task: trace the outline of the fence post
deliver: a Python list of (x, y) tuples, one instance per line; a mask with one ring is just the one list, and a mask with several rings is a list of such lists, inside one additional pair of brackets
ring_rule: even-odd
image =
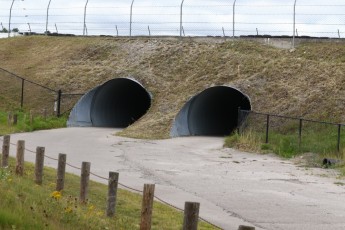
[(45, 148), (43, 147), (37, 147), (36, 149), (36, 153), (35, 170), (35, 182), (36, 184), (41, 185), (42, 183), (43, 172), (44, 160)]
[(64, 154), (60, 153), (58, 159), (57, 179), (56, 186), (56, 191), (62, 191), (64, 188), (65, 177), (66, 159), (66, 154)]
[(184, 0), (182, 0), (180, 7), (180, 37), (182, 37), (182, 33), (183, 27), (182, 29), (183, 24), (182, 26), (183, 22), (182, 24), (183, 14), (183, 6)]
[(110, 217), (114, 216), (115, 212), (116, 203), (117, 197), (117, 192), (119, 176), (119, 173), (113, 172), (109, 172), (108, 192), (107, 210), (106, 213), (108, 217)]
[(15, 125), (17, 125), (18, 119), (18, 114), (13, 114), (12, 120), (12, 124)]
[(58, 90), (57, 103), (57, 117), (60, 117), (61, 113), (61, 101), (62, 91), (60, 90)]
[(238, 229), (239, 230), (255, 230), (255, 227), (248, 226), (240, 225)]
[(10, 145), (10, 135), (5, 135), (3, 138), (2, 154), (2, 158), (1, 167), (8, 167), (8, 161)]
[(129, 35), (131, 38), (132, 34), (132, 16), (133, 8), (134, 0), (132, 0), (130, 10), (130, 33)]
[(240, 131), (241, 119), (242, 121), (241, 116), (241, 107), (238, 107), (238, 111), (237, 126), (237, 132), (240, 136), (241, 132), (240, 134), (241, 129)]
[(341, 124), (338, 124), (338, 135), (337, 146), (337, 150), (339, 154), (340, 151), (340, 146), (341, 132)]
[(12, 124), (13, 117), (12, 112), (9, 112), (8, 115), (7, 120), (8, 126), (11, 126)]
[(47, 36), (48, 34), (48, 24), (49, 14), (49, 10), (51, 2), (51, 0), (49, 0), (48, 6), (47, 7), (46, 22), (46, 31), (45, 32)]
[(87, 34), (86, 33), (86, 13), (88, 2), (90, 0), (87, 0), (84, 8), (84, 20), (83, 35)]
[(87, 203), (88, 188), (89, 184), (90, 171), (91, 163), (89, 162), (82, 162), (81, 173), (81, 177), (80, 194), (80, 203), (84, 203), (83, 204)]
[(11, 23), (12, 11), (13, 5), (15, 0), (13, 0), (10, 8), (9, 20), (8, 33), (8, 37), (10, 37), (11, 29)]
[(233, 7), (233, 40), (235, 37), (235, 14), (236, 0), (234, 0)]
[(197, 230), (199, 214), (200, 203), (192, 202), (185, 202), (184, 215), (183, 230)]
[(267, 144), (269, 140), (269, 126), (270, 116), (271, 115), (267, 114), (266, 123), (266, 138), (265, 143)]
[(296, 25), (296, 4), (297, 0), (294, 1), (293, 14), (293, 34), (292, 47), (294, 50), (295, 46), (295, 35), (296, 27), (295, 29)]
[(43, 117), (45, 121), (47, 118), (47, 109), (45, 107), (43, 111)]
[(299, 145), (299, 149), (301, 147), (302, 135), (302, 127), (303, 119), (299, 119), (299, 140), (298, 138)]
[(32, 110), (30, 110), (30, 125), (33, 125), (34, 119), (34, 115)]
[(23, 176), (24, 172), (24, 159), (25, 141), (23, 140), (18, 140), (17, 145), (16, 161), (16, 165), (15, 172), (17, 175)]
[(151, 228), (152, 211), (153, 207), (153, 202), (155, 186), (154, 184), (145, 184), (144, 187), (142, 204), (141, 217), (140, 230), (150, 230)]
[(21, 108), (23, 108), (24, 98), (24, 82), (25, 82), (23, 78), (20, 80), (22, 80), (21, 93)]

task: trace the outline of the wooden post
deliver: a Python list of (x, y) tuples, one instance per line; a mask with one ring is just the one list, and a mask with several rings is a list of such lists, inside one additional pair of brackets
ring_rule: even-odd
[(18, 114), (14, 114), (13, 116), (13, 120), (12, 124), (15, 125), (17, 125), (18, 119)]
[(8, 167), (9, 150), (10, 148), (10, 137), (9, 135), (5, 135), (3, 138), (2, 155), (2, 160), (1, 167)]
[(155, 186), (154, 184), (145, 184), (144, 187), (142, 204), (141, 217), (140, 230), (150, 230), (151, 228), (152, 211), (153, 207), (153, 202)]
[(43, 117), (45, 121), (47, 118), (47, 109), (45, 107), (43, 111)]
[(12, 122), (13, 116), (11, 112), (9, 112), (8, 114), (7, 123), (8, 121), (8, 126), (11, 126), (12, 124)]
[(81, 179), (80, 196), (80, 202), (85, 204), (86, 203), (87, 203), (88, 188), (89, 184), (90, 171), (91, 163), (89, 162), (82, 162), (81, 173)]
[(34, 119), (34, 115), (32, 110), (30, 110), (30, 124), (32, 127)]
[(56, 186), (56, 191), (62, 191), (64, 188), (65, 175), (66, 161), (66, 154), (64, 154), (60, 153), (58, 159), (57, 179)]
[(200, 203), (190, 202), (185, 202), (184, 215), (183, 230), (197, 230), (199, 214)]
[(118, 183), (119, 177), (119, 173), (113, 172), (109, 172), (108, 192), (107, 209), (106, 213), (108, 217), (110, 217), (114, 216), (115, 213), (117, 193)]
[(23, 140), (18, 140), (17, 145), (16, 161), (16, 165), (15, 172), (17, 175), (23, 176), (24, 172), (24, 159), (25, 141)]
[(255, 227), (248, 226), (240, 225), (238, 229), (239, 230), (255, 230)]
[(36, 153), (35, 170), (35, 183), (39, 185), (43, 184), (42, 183), (43, 174), (44, 160), (45, 148), (43, 147), (37, 147), (36, 149)]

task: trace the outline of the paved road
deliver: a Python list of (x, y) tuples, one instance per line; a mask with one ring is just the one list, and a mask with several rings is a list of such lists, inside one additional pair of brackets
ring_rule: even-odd
[[(67, 153), (67, 162), (80, 167), (82, 160), (91, 162), (91, 171), (106, 178), (109, 171), (116, 171), (120, 173), (120, 182), (127, 185), (141, 190), (144, 183), (155, 183), (157, 196), (183, 209), (184, 201), (196, 201), (201, 203), (200, 215), (215, 224), (225, 229), (237, 229), (240, 224), (256, 226), (256, 229), (289, 230), (304, 230), (345, 229), (345, 186), (340, 185), (345, 181), (335, 179), (335, 172), (331, 170), (311, 169), (296, 166), (292, 162), (268, 155), (251, 154), (222, 148), (223, 138), (196, 137), (180, 138), (154, 141), (124, 138), (113, 136), (116, 130), (112, 129), (88, 128), (69, 128), (12, 135), (11, 142), (15, 142), (20, 139), (26, 140), (26, 148), (34, 150), (38, 146), (45, 146), (47, 155), (57, 158), (58, 153)], [(56, 168), (56, 161), (46, 159), (44, 164)], [(34, 154), (27, 152), (25, 158), (29, 161), (34, 161)], [(80, 175), (78, 170), (67, 166), (67, 171)], [(92, 176), (91, 179), (106, 183), (105, 180)], [(11, 149), (11, 156), (15, 155), (14, 145)]]

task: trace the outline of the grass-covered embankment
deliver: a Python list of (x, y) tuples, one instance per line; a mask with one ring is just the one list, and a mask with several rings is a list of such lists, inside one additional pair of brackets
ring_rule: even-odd
[[(116, 38), (96, 37), (65, 37), (29, 36), (0, 40), (0, 53), (1, 67), (55, 90), (60, 89), (64, 92), (85, 92), (108, 80), (119, 77), (132, 77), (139, 81), (153, 96), (151, 107), (147, 114), (122, 132), (123, 136), (149, 139), (168, 138), (173, 120), (179, 111), (190, 98), (209, 87), (217, 85), (228, 85), (237, 88), (250, 97), (253, 110), (262, 112), (336, 122), (341, 122), (345, 120), (344, 108), (345, 86), (345, 47), (343, 42), (329, 41), (323, 40), (299, 44), (293, 52), (286, 49), (277, 48), (257, 42), (240, 39), (206, 38), (132, 38), (120, 37)], [(20, 95), (20, 84), (5, 91), (6, 102), (13, 100), (13, 95)], [(25, 98), (37, 98), (33, 93), (38, 94), (40, 90), (32, 91), (26, 84)], [(0, 76), (0, 84), (10, 85), (12, 78)], [(37, 104), (39, 109), (52, 107), (52, 101), (46, 106)], [(24, 104), (35, 103), (27, 99)], [(19, 100), (12, 102), (17, 105)]]
[[(13, 165), (16, 163), (11, 158), (10, 163), (11, 167), (4, 169), (0, 169), (0, 229), (57, 229), (83, 229), (111, 229), (122, 230), (139, 229), (141, 204), (142, 196), (120, 189), (118, 190), (116, 212), (115, 218), (107, 218), (105, 214), (107, 186), (102, 184), (90, 181), (88, 200), (87, 204), (80, 204), (78, 200), (80, 185), (80, 177), (70, 174), (66, 174), (65, 190), (61, 193), (55, 192), (56, 170), (49, 168), (44, 168), (44, 177), (42, 186), (36, 185), (33, 180), (34, 176), (34, 166), (30, 163), (25, 163), (25, 175), (21, 177), (15, 175)], [(152, 229), (182, 229), (183, 214), (165, 205), (155, 202), (153, 212)], [(202, 222), (199, 225), (199, 229), (216, 229)]]

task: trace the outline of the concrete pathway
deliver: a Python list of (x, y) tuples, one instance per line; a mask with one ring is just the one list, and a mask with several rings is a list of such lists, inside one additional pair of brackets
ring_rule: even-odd
[[(83, 161), (91, 162), (91, 171), (96, 174), (108, 178), (108, 171), (116, 171), (120, 173), (120, 183), (141, 190), (144, 183), (156, 183), (156, 195), (162, 199), (182, 209), (185, 201), (196, 201), (201, 203), (200, 216), (225, 229), (236, 230), (240, 224), (254, 226), (258, 229), (287, 230), (304, 230), (345, 229), (345, 181), (336, 179), (336, 174), (333, 170), (317, 169), (310, 169), (297, 166), (290, 161), (273, 156), (246, 153), (222, 148), (223, 138), (196, 137), (178, 138), (166, 140), (141, 140), (118, 137), (113, 135), (118, 130), (95, 128), (68, 128), (11, 135), (11, 142), (15, 143), (19, 139), (25, 140), (27, 149), (35, 150), (37, 146), (46, 146), (46, 154), (57, 159), (58, 153), (67, 153), (67, 163), (80, 167)], [(56, 168), (58, 162), (45, 158), (45, 165)], [(34, 153), (26, 152), (25, 160), (33, 162), (35, 157)], [(67, 171), (80, 175), (80, 171), (68, 166)], [(90, 179), (106, 183), (104, 179), (92, 176)], [(11, 147), (11, 155), (15, 157), (15, 146)]]

